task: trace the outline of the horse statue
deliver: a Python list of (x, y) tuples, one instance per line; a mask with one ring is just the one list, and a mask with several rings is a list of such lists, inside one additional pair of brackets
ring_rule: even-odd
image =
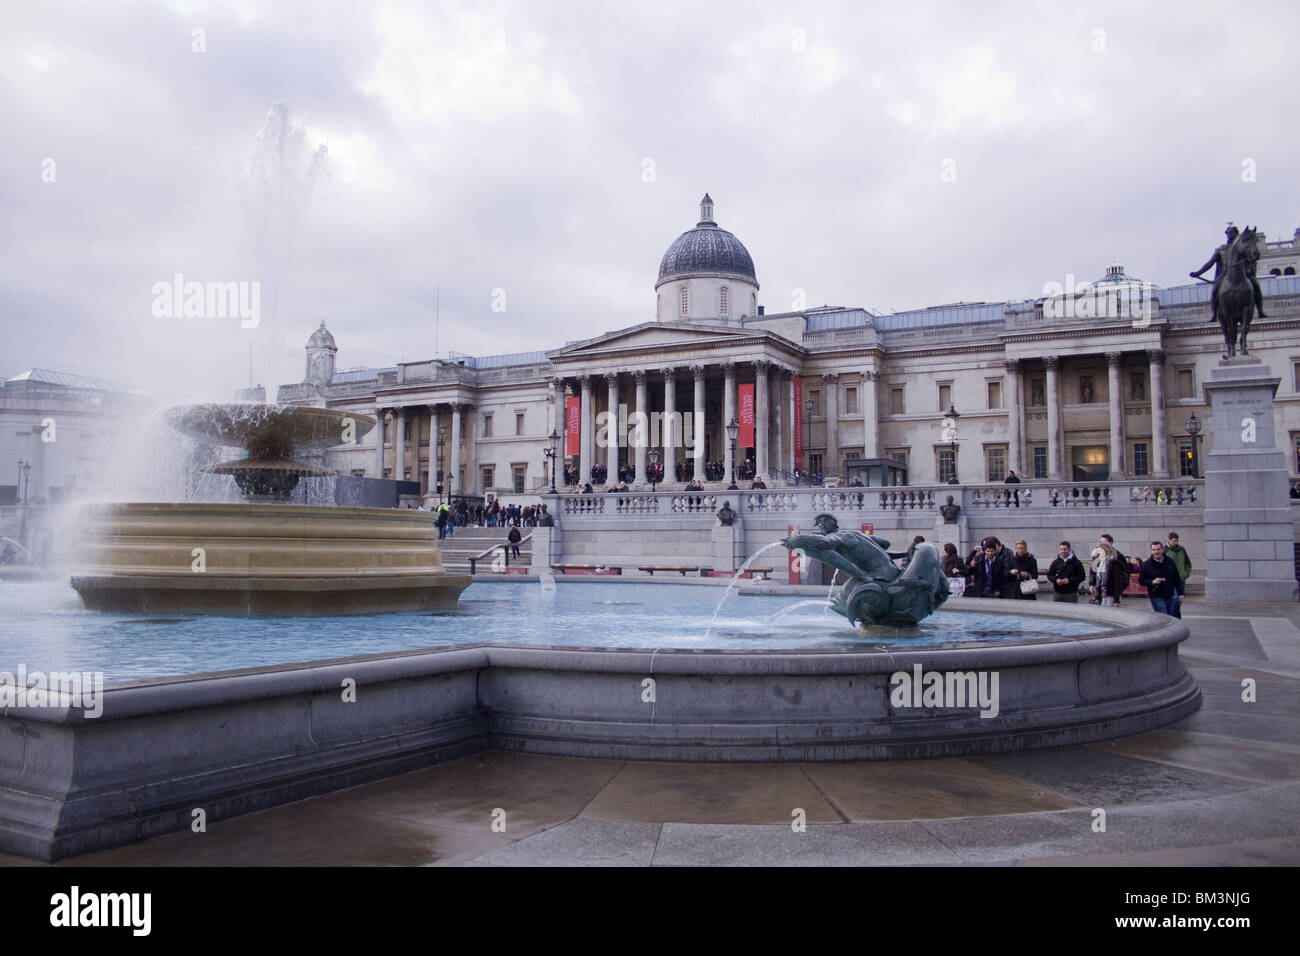
[(1224, 267), (1214, 294), (1213, 309), (1224, 336), (1226, 347), (1225, 359), (1234, 357), (1239, 349), (1242, 355), (1248, 355), (1247, 338), (1256, 308), (1256, 299), (1252, 279), (1259, 254), (1256, 242), (1257, 230), (1248, 226), (1228, 246), (1223, 256)]

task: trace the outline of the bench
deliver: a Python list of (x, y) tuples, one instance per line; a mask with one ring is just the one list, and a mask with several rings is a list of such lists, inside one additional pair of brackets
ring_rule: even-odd
[(684, 577), (687, 573), (699, 571), (699, 566), (685, 566), (667, 565), (665, 566), (638, 566), (638, 570), (643, 571), (652, 576), (656, 571), (667, 572), (678, 572)]
[(560, 571), (563, 575), (571, 572), (581, 574), (602, 574), (621, 575), (622, 571), (621, 567), (612, 567), (603, 565), (589, 564), (565, 563), (561, 564), (551, 564), (550, 569)]
[(751, 566), (747, 572), (750, 575), (751, 579), (760, 580), (768, 578), (773, 571), (773, 567), (763, 567)]

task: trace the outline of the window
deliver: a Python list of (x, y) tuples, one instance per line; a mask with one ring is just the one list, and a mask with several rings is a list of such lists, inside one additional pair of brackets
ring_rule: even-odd
[(751, 306), (750, 315), (755, 315), (757, 312), (756, 293), (751, 293)]
[(900, 415), (904, 414), (904, 387), (890, 387), (890, 415)]
[(951, 448), (937, 449), (937, 479), (939, 483), (949, 483), (956, 475), (955, 459), (955, 451)]
[(511, 465), (513, 489), (516, 494), (523, 493), (525, 484), (527, 467), (526, 463), (516, 463)]
[(1194, 369), (1190, 368), (1177, 368), (1178, 397), (1181, 399), (1195, 398), (1194, 383)]
[(1146, 373), (1140, 372), (1136, 372), (1130, 374), (1130, 400), (1135, 402), (1146, 401)]
[(365, 468), (355, 468), (350, 470), (350, 474), (354, 477), (360, 478), (365, 476)]
[(938, 410), (942, 412), (947, 410), (951, 404), (951, 383), (938, 384)]
[(985, 446), (986, 464), (986, 480), (990, 482), (1002, 481), (1007, 476), (1007, 446)]
[(1046, 479), (1048, 476), (1047, 459), (1047, 450), (1046, 446), (1036, 446), (1032, 448), (1033, 470), (1033, 477), (1036, 479)]
[[(821, 393), (819, 389), (811, 389), (807, 394), (807, 399), (812, 401), (811, 416), (818, 416), (822, 414)], [(806, 408), (804, 413), (808, 414)]]
[(494, 481), (494, 466), (482, 466), (481, 470), (482, 488), (485, 491), (493, 487)]
[(815, 475), (822, 473), (823, 465), (823, 455), (819, 453), (809, 455), (809, 468), (810, 474)]
[(1037, 407), (1045, 406), (1045, 384), (1043, 379), (1031, 379), (1030, 384), (1030, 405)]
[(1002, 385), (1001, 380), (987, 382), (987, 407), (990, 409), (998, 409), (1002, 408), (1001, 389)]
[(1292, 441), (1295, 452), (1295, 471), (1300, 475), (1300, 432), (1292, 432)]
[(1134, 443), (1133, 450), (1133, 473), (1137, 476), (1144, 476), (1149, 474), (1148, 459), (1148, 446), (1145, 442)]
[(525, 435), (525, 414), (521, 412), (517, 412), (515, 416), (515, 435)]
[(1288, 266), (1283, 269), (1283, 275), (1288, 276), (1292, 276), (1296, 275), (1296, 271), (1294, 266)]
[(910, 449), (906, 448), (895, 448), (887, 450), (888, 457), (894, 461), (905, 466), (908, 466), (909, 453)]
[(1193, 448), (1191, 439), (1182, 440), (1178, 440), (1179, 474), (1182, 477), (1194, 477), (1193, 458)]
[(679, 290), (679, 311), (681, 316), (687, 316), (688, 314), (689, 302), (687, 289), (684, 287)]
[[(862, 453), (860, 449), (854, 450), (845, 450), (844, 456), (846, 461), (860, 460)], [(1300, 438), (1299, 434), (1297, 438)]]
[(859, 413), (858, 402), (858, 391), (856, 387), (850, 387), (845, 389), (845, 414), (854, 415)]
[(719, 300), (720, 315), (726, 316), (728, 312), (729, 288), (724, 286), (720, 289)]
[(1300, 362), (1293, 362), (1293, 390), (1300, 393)]
[(492, 437), (493, 431), (493, 417), (490, 413), (483, 416), (483, 437), (488, 438)]
[(1079, 379), (1079, 404), (1091, 404), (1094, 400), (1093, 377), (1090, 375), (1081, 375)]

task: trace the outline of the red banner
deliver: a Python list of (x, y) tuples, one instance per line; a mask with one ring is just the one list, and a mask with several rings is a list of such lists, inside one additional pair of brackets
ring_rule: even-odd
[(755, 403), (754, 392), (755, 386), (751, 384), (742, 384), (738, 386), (739, 408), (739, 419), (740, 429), (738, 443), (738, 447), (754, 448)]
[(793, 458), (795, 467), (802, 467), (803, 457), (803, 435), (802, 410), (803, 406), (802, 389), (802, 380), (800, 376), (793, 376), (793, 406), (794, 410), (793, 423)]
[(576, 396), (566, 397), (566, 441), (565, 456), (580, 456), (580, 448), (581, 398)]

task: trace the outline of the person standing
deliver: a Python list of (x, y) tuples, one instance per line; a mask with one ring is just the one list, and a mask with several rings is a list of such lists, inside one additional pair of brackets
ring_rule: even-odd
[(1117, 598), (1127, 586), (1128, 578), (1124, 562), (1114, 546), (1103, 541), (1093, 553), (1092, 570), (1090, 581), (1090, 591), (1102, 607), (1112, 607), (1118, 604)]
[(1179, 544), (1179, 535), (1175, 532), (1171, 532), (1168, 536), (1168, 545), (1165, 549), (1165, 553), (1174, 563), (1178, 569), (1180, 580), (1180, 597), (1174, 608), (1174, 617), (1181, 617), (1181, 604), (1182, 596), (1185, 596), (1186, 584), (1192, 569), (1192, 564), (1188, 552)]
[(1153, 611), (1176, 617), (1180, 617), (1179, 608), (1183, 594), (1183, 584), (1176, 563), (1164, 553), (1163, 546), (1160, 542), (1151, 542), (1151, 557), (1142, 563), (1139, 579), (1139, 583), (1146, 587)]
[(517, 527), (511, 527), (507, 536), (507, 540), (511, 549), (511, 556), (517, 558), (520, 556), (520, 549), (521, 533)]
[(996, 537), (991, 536), (984, 539), (981, 546), (981, 551), (972, 556), (971, 566), (972, 572), (971, 589), (968, 596), (986, 598), (1014, 598), (1017, 587), (1017, 578), (1010, 566), (1009, 556)]
[(1083, 564), (1073, 552), (1069, 541), (1061, 541), (1058, 546), (1058, 556), (1050, 565), (1047, 574), (1053, 585), (1054, 594), (1053, 599), (1060, 602), (1077, 603), (1080, 584), (1087, 578)]
[(1025, 593), (1022, 588), (1023, 583), (1029, 581), (1037, 582), (1038, 574), (1038, 566), (1035, 556), (1028, 551), (1027, 544), (1023, 539), (1016, 542), (1014, 554), (1010, 558), (1011, 569), (1016, 579), (1016, 586), (1013, 597), (1017, 599), (1037, 600), (1037, 593)]
[[(1009, 470), (1003, 484), (1021, 484), (1021, 479), (1015, 474), (1014, 470)], [(1018, 508), (1020, 505), (1018, 488), (1013, 491), (1014, 497), (1014, 506)]]

